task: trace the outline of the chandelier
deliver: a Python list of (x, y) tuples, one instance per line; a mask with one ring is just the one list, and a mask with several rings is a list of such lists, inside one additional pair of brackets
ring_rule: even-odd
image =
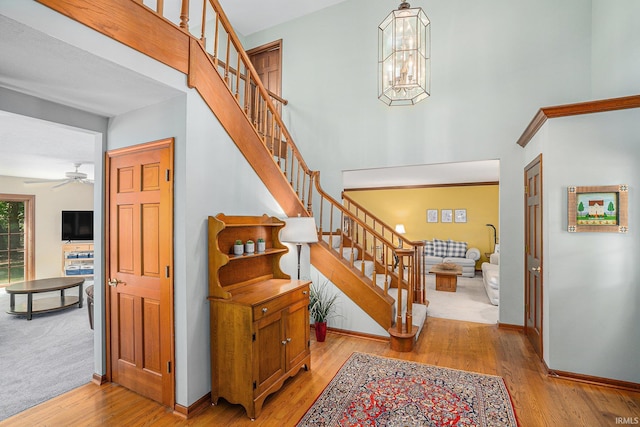
[(378, 48), (379, 56), (379, 70), (378, 74), (379, 86), (379, 99), (389, 105), (412, 105), (430, 96), (430, 21), (421, 8), (411, 8), (409, 3), (403, 1), (398, 8), (390, 13), (379, 26), (379, 44)]

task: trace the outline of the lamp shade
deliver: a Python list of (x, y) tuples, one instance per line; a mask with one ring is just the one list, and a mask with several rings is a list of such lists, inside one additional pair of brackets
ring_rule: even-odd
[(316, 225), (313, 217), (293, 217), (285, 219), (286, 226), (282, 230), (280, 237), (281, 242), (296, 243), (309, 243), (318, 241)]
[(395, 229), (395, 231), (399, 234), (404, 234), (406, 233), (405, 228), (403, 224), (396, 224)]

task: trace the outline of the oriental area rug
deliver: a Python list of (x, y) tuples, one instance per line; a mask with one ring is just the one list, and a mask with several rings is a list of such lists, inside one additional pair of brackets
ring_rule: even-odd
[(401, 426), (479, 426), (518, 426), (508, 391), (501, 377), (481, 374), (364, 354), (355, 352), (350, 357), (296, 426)]

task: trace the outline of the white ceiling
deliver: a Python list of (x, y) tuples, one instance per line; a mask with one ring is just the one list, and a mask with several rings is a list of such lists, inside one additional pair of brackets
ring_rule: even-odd
[(245, 36), (300, 17), (339, 3), (346, 1), (344, 0), (299, 0), (295, 1), (287, 0), (245, 0), (241, 1), (237, 0), (219, 0), (235, 31)]
[[(179, 91), (53, 38), (0, 14), (0, 57), (12, 59), (0, 61), (0, 86), (9, 89), (106, 117), (111, 117), (161, 102), (178, 95)], [(50, 179), (64, 178), (65, 172), (74, 171), (73, 163), (83, 163), (79, 170), (93, 179), (94, 137), (90, 132), (0, 111), (0, 175)], [(230, 21), (241, 34), (246, 35), (339, 3), (346, 0), (301, 0), (294, 2), (279, 0), (220, 0)], [(438, 180), (448, 182), (466, 182), (466, 174), (470, 173), (478, 181), (497, 181), (497, 169), (490, 173), (479, 167), (470, 167), (473, 163), (463, 163), (466, 167), (453, 167), (454, 164), (436, 165), (437, 174), (429, 172), (425, 166), (411, 166), (400, 168), (384, 168), (382, 175), (379, 169), (344, 172), (346, 188), (404, 185), (423, 185)], [(453, 171), (454, 177), (447, 175)]]

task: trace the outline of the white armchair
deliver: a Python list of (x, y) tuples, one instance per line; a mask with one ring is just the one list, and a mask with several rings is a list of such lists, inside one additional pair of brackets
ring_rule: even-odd
[(483, 277), (483, 283), (491, 304), (495, 305), (499, 305), (499, 288), (500, 284), (499, 275), (499, 262), (500, 254), (498, 252), (490, 255), (490, 262), (485, 262), (481, 265)]

